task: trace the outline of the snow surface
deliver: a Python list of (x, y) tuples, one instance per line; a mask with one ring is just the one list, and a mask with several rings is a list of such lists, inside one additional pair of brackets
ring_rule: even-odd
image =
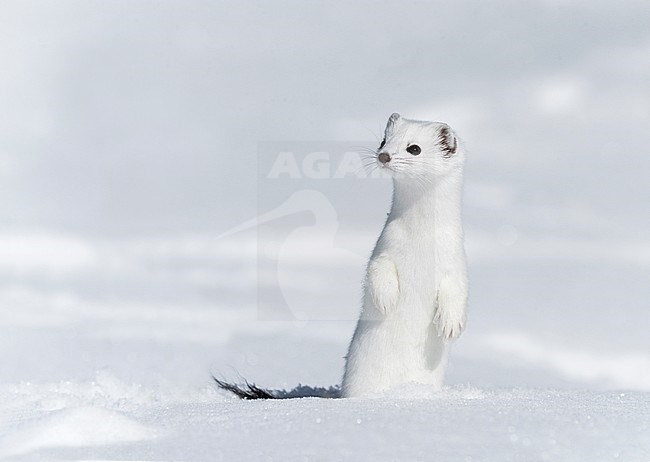
[(407, 386), (386, 396), (363, 399), (331, 399), (305, 398), (289, 400), (239, 401), (205, 389), (174, 397), (163, 391), (129, 386), (104, 375), (91, 383), (28, 384), (2, 389), (3, 414), (0, 456), (5, 460), (349, 460), (523, 461), (603, 461), (608, 460), (647, 461), (650, 454), (650, 394), (644, 393), (565, 391), (536, 389), (480, 389), (467, 386), (450, 387), (436, 393), (418, 386)]

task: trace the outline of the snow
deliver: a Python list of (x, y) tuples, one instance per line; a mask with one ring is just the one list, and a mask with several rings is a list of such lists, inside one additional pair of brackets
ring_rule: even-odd
[[(174, 397), (163, 391), (129, 386), (104, 375), (100, 380), (88, 383), (24, 385), (2, 390), (3, 415), (0, 457), (15, 460), (220, 460), (351, 460), (528, 461), (561, 460), (565, 461), (606, 460), (645, 461), (650, 453), (650, 394), (635, 392), (593, 392), (581, 390), (505, 389), (481, 389), (468, 386), (456, 386), (433, 392), (416, 385), (406, 386), (387, 395), (364, 399), (332, 399), (304, 398), (289, 400), (241, 401), (205, 388)], [(11, 410), (7, 408), (7, 398), (15, 402), (17, 395), (19, 403)]]

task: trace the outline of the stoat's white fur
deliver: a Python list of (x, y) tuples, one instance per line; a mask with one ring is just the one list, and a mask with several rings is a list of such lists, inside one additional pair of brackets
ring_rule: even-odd
[[(378, 162), (380, 168), (386, 168), (393, 177), (393, 197), (391, 211), (367, 266), (362, 312), (348, 351), (342, 389), (343, 397), (355, 397), (381, 392), (401, 383), (412, 382), (428, 384), (437, 388), (441, 387), (447, 360), (447, 341), (459, 336), (465, 325), (468, 288), (461, 216), (462, 176), (465, 153), (458, 139), (446, 124), (405, 119), (394, 113), (387, 123), (384, 144), (376, 154), (388, 153), (392, 159), (386, 163)], [(414, 144), (422, 148), (419, 155), (410, 154), (406, 149)]]

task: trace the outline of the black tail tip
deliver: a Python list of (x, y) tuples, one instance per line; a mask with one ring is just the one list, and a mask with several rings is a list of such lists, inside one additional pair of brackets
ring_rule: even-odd
[(245, 381), (242, 386), (222, 381), (213, 376), (213, 379), (219, 388), (232, 393), (241, 399), (247, 400), (264, 399), (278, 399), (278, 397), (268, 390), (260, 388), (255, 385)]

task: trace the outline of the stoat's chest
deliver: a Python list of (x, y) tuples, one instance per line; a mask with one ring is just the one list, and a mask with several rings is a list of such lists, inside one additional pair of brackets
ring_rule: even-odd
[(425, 296), (434, 296), (436, 283), (438, 278), (439, 246), (436, 240), (436, 234), (433, 229), (428, 229), (424, 226), (418, 227), (405, 226), (397, 221), (387, 223), (378, 245), (376, 253), (385, 254), (393, 261), (397, 270), (401, 291), (419, 291)]

